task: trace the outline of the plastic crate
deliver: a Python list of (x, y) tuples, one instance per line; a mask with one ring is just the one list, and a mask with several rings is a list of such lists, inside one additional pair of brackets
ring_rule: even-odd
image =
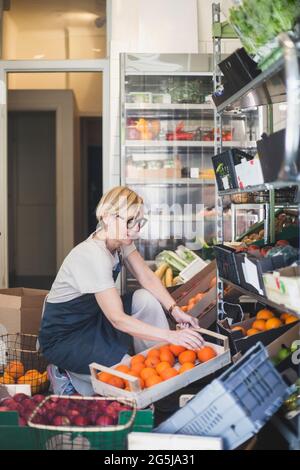
[(216, 258), (217, 265), (220, 277), (221, 277), (234, 283), (240, 285), (240, 278), (237, 266), (235, 249), (224, 245), (214, 245), (214, 250)]
[(31, 394), (47, 392), (49, 388), (49, 382), (46, 369), (48, 363), (41, 353), (36, 349), (38, 336), (34, 335), (18, 333), (16, 334), (8, 334), (0, 336), (0, 382), (7, 385), (12, 384), (27, 384), (31, 386)]
[[(44, 450), (119, 450), (126, 449), (127, 443), (127, 435), (132, 430), (136, 414), (136, 403), (132, 400), (114, 398), (71, 396), (63, 396), (51, 395), (38, 405), (29, 419), (28, 425), (35, 430), (36, 444), (39, 449)], [(115, 424), (105, 425), (90, 425), (80, 426), (72, 424), (58, 426), (50, 424), (44, 424), (52, 410), (53, 416), (60, 415), (70, 417), (69, 411), (73, 406), (74, 403), (81, 403), (76, 407), (82, 410), (82, 415), (85, 416), (91, 410), (92, 406), (97, 406), (95, 413), (105, 413), (105, 408), (99, 407), (99, 404), (106, 408), (112, 401), (131, 408), (129, 414), (126, 410), (126, 417), (120, 421), (121, 410), (115, 410), (119, 416), (114, 418)], [(50, 410), (49, 411), (49, 407), (54, 407)]]
[(242, 159), (251, 160), (253, 159), (253, 156), (238, 149), (229, 149), (224, 152), (218, 154), (212, 157), (212, 161), (215, 173), (217, 185), (219, 191), (238, 188), (238, 183), (236, 174), (235, 170), (235, 166), (241, 163)]
[(224, 449), (232, 449), (236, 448), (256, 434), (280, 407), (286, 397), (290, 395), (292, 388), (286, 384), (269, 359), (267, 352), (260, 342), (252, 348), (235, 364), (226, 371), (217, 379), (200, 392), (180, 410), (153, 431), (160, 433), (166, 433), (223, 437)]

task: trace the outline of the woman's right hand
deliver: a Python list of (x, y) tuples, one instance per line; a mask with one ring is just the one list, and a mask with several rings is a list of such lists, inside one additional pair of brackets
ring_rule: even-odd
[(172, 330), (169, 331), (167, 341), (173, 344), (179, 345), (187, 348), (192, 350), (199, 349), (204, 346), (204, 341), (201, 335), (197, 332), (188, 328), (184, 328), (186, 329)]

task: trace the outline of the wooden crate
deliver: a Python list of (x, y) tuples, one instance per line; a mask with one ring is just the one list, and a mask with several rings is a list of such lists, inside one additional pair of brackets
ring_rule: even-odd
[[(231, 362), (231, 356), (227, 337), (211, 331), (200, 328), (195, 330), (200, 333), (220, 340), (223, 344), (222, 346), (205, 341), (205, 345), (211, 345), (216, 351), (218, 355), (214, 358), (204, 363), (197, 363), (194, 368), (168, 380), (147, 389), (141, 390), (138, 378), (129, 375), (105, 366), (95, 363), (90, 364), (91, 378), (94, 391), (98, 394), (104, 396), (127, 397), (135, 400), (138, 408), (144, 408), (151, 404), (184, 387), (191, 383), (211, 374), (217, 370), (222, 368)], [(102, 382), (98, 380), (96, 374), (101, 371), (104, 371), (128, 381), (131, 385), (132, 391), (127, 391)], [(146, 356), (149, 351), (167, 344), (163, 343), (140, 353)], [(122, 364), (129, 365), (131, 360), (130, 355), (122, 361)], [(180, 365), (177, 363), (174, 367), (178, 369)], [(116, 364), (114, 367), (120, 364)]]

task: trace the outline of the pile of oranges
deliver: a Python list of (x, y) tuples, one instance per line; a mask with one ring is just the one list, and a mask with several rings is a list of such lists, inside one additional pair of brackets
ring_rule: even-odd
[[(138, 378), (141, 389), (148, 388), (179, 375), (195, 367), (196, 361), (205, 362), (217, 356), (216, 352), (211, 346), (206, 346), (198, 350), (189, 350), (181, 346), (171, 344), (152, 349), (146, 355), (140, 354), (133, 356), (129, 366), (125, 365), (118, 365), (114, 369)], [(106, 372), (100, 372), (96, 375), (99, 380), (113, 386), (131, 391), (130, 383), (122, 378), (112, 375)], [(177, 368), (173, 367), (177, 364)]]
[[(187, 304), (188, 305), (181, 306), (181, 309), (185, 312), (192, 310), (197, 303), (204, 298), (207, 292), (207, 291), (203, 292), (200, 292), (198, 293), (194, 296), (190, 298)], [(210, 282), (208, 290), (215, 286), (216, 284), (216, 277), (213, 277)]]
[(20, 361), (11, 361), (6, 367), (3, 375), (0, 379), (0, 384), (27, 384), (31, 385), (31, 390), (33, 394), (38, 392), (48, 381), (47, 371), (41, 373), (35, 369), (25, 371), (24, 364)]
[(244, 336), (251, 336), (271, 329), (276, 328), (298, 321), (298, 318), (295, 316), (286, 312), (282, 313), (278, 319), (275, 315), (270, 309), (264, 308), (257, 313), (255, 321), (252, 323), (251, 328), (247, 330), (241, 326), (237, 326), (230, 329), (233, 331), (241, 331)]

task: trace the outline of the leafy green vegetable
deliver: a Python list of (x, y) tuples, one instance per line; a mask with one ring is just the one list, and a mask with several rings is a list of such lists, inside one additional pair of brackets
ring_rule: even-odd
[(257, 49), (261, 47), (278, 36), (282, 32), (292, 30), (296, 21), (300, 16), (300, 0), (244, 0), (242, 4), (236, 7), (230, 8), (230, 21), (237, 32), (246, 50), (251, 55), (257, 54)]

